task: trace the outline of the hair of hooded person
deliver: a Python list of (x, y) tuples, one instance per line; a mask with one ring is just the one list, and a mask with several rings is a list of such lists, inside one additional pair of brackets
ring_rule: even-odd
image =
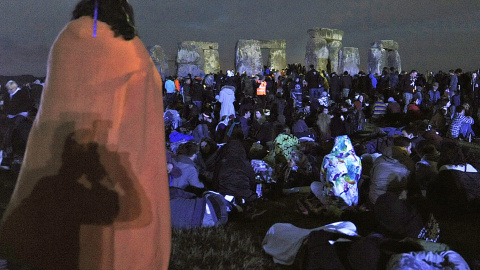
[(409, 138), (402, 136), (396, 136), (398, 137), (394, 137), (393, 141), (393, 145), (396, 146), (403, 147), (407, 147), (411, 144), (411, 140)]
[(466, 160), (465, 156), (462, 149), (460, 145), (455, 142), (451, 141), (447, 141), (447, 142), (442, 143), (440, 154), (437, 165), (437, 169), (443, 166), (444, 165), (463, 165), (467, 163)]
[(96, 6), (98, 3), (98, 20), (99, 20), (108, 24), (113, 32), (115, 37), (121, 36), (126, 40), (131, 40), (137, 36), (137, 32), (135, 26), (133, 8), (126, 0), (80, 0), (72, 13), (72, 21), (83, 16), (88, 16), (94, 18)]
[(193, 141), (189, 141), (187, 142), (182, 144), (177, 147), (176, 154), (178, 155), (182, 155), (190, 157), (198, 153), (199, 149), (199, 148), (198, 144)]

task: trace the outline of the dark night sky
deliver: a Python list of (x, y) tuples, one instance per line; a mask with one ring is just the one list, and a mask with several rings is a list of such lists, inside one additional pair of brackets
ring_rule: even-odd
[[(218, 42), (222, 70), (234, 68), (235, 43), (240, 39), (258, 39), (262, 40), (285, 39), (287, 43), (287, 63), (304, 63), (308, 29), (317, 27), (322, 28), (340, 29), (344, 31), (343, 47), (359, 47), (361, 60), (360, 69), (366, 69), (368, 49), (373, 41), (390, 39), (398, 41), (403, 70), (416, 69), (423, 73), (427, 70), (438, 71), (459, 68), (469, 71), (480, 68), (480, 0), (431, 0), (421, 1), (401, 0), (391, 1), (379, 0), (359, 1), (355, 0), (333, 1), (314, 0), (292, 1), (279, 0), (275, 1), (263, 1), (241, 0), (224, 1), (202, 0), (198, 1), (184, 0), (129, 0), (135, 11), (136, 22), (141, 38), (146, 46), (155, 45), (162, 46), (171, 59), (175, 58), (178, 41), (192, 41)], [(71, 0), (1, 0), (0, 33), (0, 75), (11, 75), (30, 74), (44, 77), (46, 70), (46, 62), (49, 49), (58, 33), (70, 19), (71, 13), (77, 1)]]

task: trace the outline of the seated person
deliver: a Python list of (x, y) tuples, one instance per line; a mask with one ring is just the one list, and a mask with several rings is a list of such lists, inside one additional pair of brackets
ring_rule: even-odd
[(193, 135), (195, 143), (200, 143), (200, 141), (204, 138), (211, 138), (211, 134), (210, 131), (212, 124), (213, 119), (212, 118), (207, 111), (206, 112), (200, 113), (199, 118), (200, 122), (199, 123), (192, 132), (192, 137)]
[(472, 129), (472, 125), (474, 124), (474, 120), (473, 118), (469, 116), (465, 116), (465, 108), (462, 106), (457, 106), (455, 109), (455, 114), (447, 132), (447, 137), (456, 139), (457, 137), (458, 139), (461, 134), (464, 138), (466, 138), (470, 136), (475, 136), (475, 135)]
[(371, 173), (371, 175), (368, 196), (369, 200), (368, 204), (374, 205), (379, 197), (387, 192), (395, 192), (399, 197), (401, 193), (407, 190), (407, 183), (411, 173), (405, 165), (404, 165), (398, 160), (393, 157), (392, 147), (387, 147), (381, 156), (375, 159)]
[(446, 133), (447, 129), (446, 119), (447, 115), (447, 108), (439, 108), (436, 112), (432, 117), (430, 121), (431, 129), (435, 129), (437, 131), (442, 135), (444, 135)]
[(423, 114), (419, 106), (421, 103), (420, 104), (421, 100), (414, 97), (408, 105), (407, 108), (406, 118), (407, 122), (413, 122), (417, 120), (422, 120), (423, 118)]
[(296, 150), (291, 153), (290, 158), (287, 163), (284, 167), (284, 171), (282, 177), (279, 181), (283, 186), (284, 189), (288, 189), (298, 187), (310, 186), (314, 179), (312, 166), (309, 161), (308, 157), (302, 151)]
[(179, 177), (173, 177), (171, 180), (170, 186), (182, 189), (190, 189), (199, 190), (203, 193), (204, 185), (199, 179), (198, 174), (194, 161), (196, 159), (198, 152), (198, 146), (194, 141), (189, 141), (182, 144), (177, 148), (176, 153), (175, 165), (180, 169), (182, 173)]
[(28, 90), (20, 88), (16, 82), (11, 80), (7, 82), (6, 87), (8, 93), (3, 97), (5, 118), (1, 119), (0, 124), (2, 132), (0, 140), (1, 141), (0, 150), (5, 150), (5, 156), (9, 157), (9, 160), (13, 159), (14, 155), (22, 155), (25, 149), (32, 123), (28, 118), (30, 112), (34, 109), (34, 105), (29, 93)]
[(419, 149), (421, 156), (421, 160), (416, 163), (415, 180), (419, 184), (422, 191), (422, 195), (426, 196), (425, 195), (425, 190), (428, 185), (434, 178), (438, 173), (437, 164), (439, 156), (439, 153), (434, 145), (426, 141), (422, 141), (426, 143), (421, 143)]
[(295, 114), (295, 121), (292, 128), (293, 134), (295, 136), (298, 138), (307, 137), (313, 136), (313, 135), (306, 123), (304, 119), (305, 117), (304, 113), (303, 113), (300, 112)]
[(387, 106), (384, 102), (384, 100), (383, 95), (379, 95), (377, 98), (377, 99), (373, 106), (372, 113), (372, 120), (379, 120), (383, 118), (386, 115), (387, 111)]
[(216, 159), (218, 155), (218, 150), (219, 148), (217, 144), (213, 139), (207, 137), (202, 139), (200, 143), (200, 155), (197, 156), (196, 163), (198, 165), (199, 175), (200, 180), (203, 182), (207, 189), (213, 189), (213, 175), (216, 163)]
[(241, 107), (240, 112), (240, 116), (239, 121), (241, 125), (244, 136), (244, 138), (248, 138), (251, 126), (251, 113), (252, 109), (250, 104), (243, 104)]
[(480, 209), (480, 175), (477, 170), (465, 156), (461, 147), (457, 142), (453, 141), (443, 143), (437, 165), (438, 173), (434, 179), (427, 187), (427, 200), (429, 200), (435, 214), (451, 218), (453, 217), (468, 216), (468, 213), (477, 213)]
[(18, 116), (22, 116), (25, 118), (27, 117), (29, 112), (33, 109), (33, 102), (30, 97), (28, 90), (24, 90), (18, 86), (16, 82), (11, 80), (7, 82), (6, 87), (8, 91), (8, 95), (4, 99), (4, 111), (8, 118), (12, 119)]
[[(179, 146), (177, 150), (177, 158), (174, 160), (170, 160), (171, 166), (169, 166), (170, 194), (171, 219), (173, 228), (189, 228), (215, 226), (225, 224), (228, 220), (228, 209), (227, 204), (224, 199), (220, 194), (212, 192), (200, 193), (204, 190), (204, 186), (198, 177), (198, 172), (195, 167), (194, 160), (197, 156), (198, 148), (197, 143), (190, 141)], [(174, 176), (175, 168), (180, 169)], [(189, 192), (190, 189), (196, 193)]]
[(319, 200), (326, 206), (334, 205), (342, 209), (351, 206), (357, 205), (359, 196), (357, 184), (361, 177), (362, 167), (360, 158), (356, 155), (351, 142), (348, 136), (344, 135), (335, 138), (335, 143), (331, 153), (325, 156), (322, 164), (320, 181), (316, 181), (311, 184), (312, 191)]
[(256, 191), (255, 173), (248, 159), (243, 138), (243, 133), (241, 128), (238, 124), (234, 130), (230, 139), (226, 144), (219, 149), (213, 179), (214, 190), (225, 196), (226, 194), (234, 197), (236, 203), (249, 203), (254, 201), (258, 198)]

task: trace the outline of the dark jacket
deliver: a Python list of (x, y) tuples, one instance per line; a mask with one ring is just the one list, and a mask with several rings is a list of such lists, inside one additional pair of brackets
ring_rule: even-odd
[(323, 82), (323, 78), (317, 70), (313, 69), (309, 71), (308, 71), (305, 76), (305, 80), (307, 83), (308, 90), (309, 89), (316, 88), (320, 88)]
[(11, 98), (9, 94), (6, 94), (5, 105), (5, 113), (8, 115), (14, 115), (18, 114), (22, 112), (28, 112), (33, 109), (33, 102), (30, 97), (28, 90), (21, 89), (20, 88)]
[(248, 203), (257, 199), (255, 177), (255, 173), (247, 157), (244, 145), (240, 140), (231, 140), (220, 149), (214, 174), (214, 190), (224, 195), (232, 195), (241, 202), (243, 198)]

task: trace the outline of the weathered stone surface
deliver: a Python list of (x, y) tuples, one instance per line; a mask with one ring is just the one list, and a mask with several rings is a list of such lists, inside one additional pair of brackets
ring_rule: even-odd
[(335, 40), (340, 41), (343, 39), (344, 32), (341, 30), (336, 29), (320, 28), (314, 28), (312, 29), (308, 29), (307, 32), (310, 38), (323, 38), (327, 40), (327, 41), (331, 41)]
[(398, 43), (392, 40), (381, 40), (376, 42), (372, 43), (368, 56), (368, 72), (375, 74), (375, 73), (380, 74), (384, 66), (385, 67), (394, 67), (396, 70), (401, 71), (401, 61), (400, 56), (398, 50)]
[(280, 70), (284, 69), (287, 65), (286, 60), (286, 53), (285, 49), (271, 49), (270, 48), (269, 53), (268, 65), (271, 69)]
[(339, 55), (340, 50), (343, 46), (341, 41), (339, 41), (335, 40), (328, 44), (329, 58), (330, 62), (330, 66), (329, 67), (328, 65), (326, 70), (328, 70), (331, 72), (338, 72), (340, 62)]
[(204, 50), (204, 60), (205, 58), (204, 70), (205, 74), (214, 73), (218, 73), (220, 70), (220, 63), (218, 50), (214, 49), (208, 49)]
[(164, 81), (166, 77), (170, 76), (170, 74), (168, 64), (168, 59), (162, 47), (158, 45), (154, 45), (154, 46), (147, 47), (147, 48), (154, 63), (162, 78)]
[(206, 72), (218, 72), (220, 69), (218, 51), (218, 43), (205, 42), (191, 41), (185, 41), (178, 44), (177, 61), (177, 75), (183, 77), (189, 74), (193, 76), (198, 76), (203, 77)]
[(396, 41), (390, 40), (381, 40), (373, 43), (371, 47), (374, 47), (387, 50), (393, 51), (397, 51), (399, 47), (398, 43)]
[(347, 72), (352, 75), (359, 73), (360, 58), (359, 49), (355, 47), (343, 47), (339, 52), (339, 68), (338, 73), (341, 74), (345, 71), (349, 71)]
[(257, 40), (238, 40), (236, 46), (236, 54), (235, 59), (236, 71), (240, 73), (247, 72), (245, 73), (249, 76), (253, 74), (261, 74), (263, 70), (263, 65), (261, 49), (261, 41)]
[(177, 63), (180, 64), (195, 64), (199, 65), (202, 64), (203, 50), (199, 48), (194, 45), (185, 45), (181, 43), (179, 43), (179, 45), (177, 55)]
[(286, 41), (284, 40), (260, 40), (260, 45), (261, 49), (281, 49), (285, 50), (286, 48)]
[(203, 78), (205, 76), (205, 72), (198, 67), (197, 65), (191, 64), (183, 64), (178, 66), (177, 75), (178, 76), (183, 77), (187, 77), (189, 73), (190, 75), (191, 73), (192, 77), (198, 76)]
[(400, 72), (401, 70), (402, 72), (401, 58), (398, 50), (394, 50), (396, 51), (389, 51), (387, 55), (387, 60), (390, 67), (393, 67)]
[(245, 72), (249, 76), (255, 74), (261, 74), (263, 71), (263, 62), (262, 49), (268, 49), (269, 51), (267, 66), (273, 69), (280, 70), (286, 67), (286, 40), (238, 40), (236, 47), (236, 54), (235, 63), (237, 72), (241, 73)]
[(367, 69), (368, 73), (380, 73), (383, 67), (385, 66), (386, 62), (384, 51), (383, 52), (380, 48), (374, 47), (373, 47), (369, 49), (368, 56), (368, 65)]
[(340, 30), (335, 29), (321, 28), (313, 28), (306, 31), (309, 36), (309, 40), (307, 42), (305, 58), (305, 64), (307, 68), (311, 65), (314, 65), (317, 70), (325, 70), (330, 73), (330, 72), (337, 71), (338, 67), (338, 53), (342, 45), (341, 41), (343, 37), (344, 32)]
[(272, 69), (279, 70), (284, 69), (286, 66), (286, 41), (284, 40), (260, 40), (260, 49), (268, 49), (269, 51), (269, 55), (267, 65), (269, 67)]
[(326, 39), (320, 38), (312, 38), (307, 41), (305, 60), (305, 66), (308, 68), (310, 65), (314, 65), (315, 69), (320, 70), (326, 70), (328, 62), (329, 53)]

